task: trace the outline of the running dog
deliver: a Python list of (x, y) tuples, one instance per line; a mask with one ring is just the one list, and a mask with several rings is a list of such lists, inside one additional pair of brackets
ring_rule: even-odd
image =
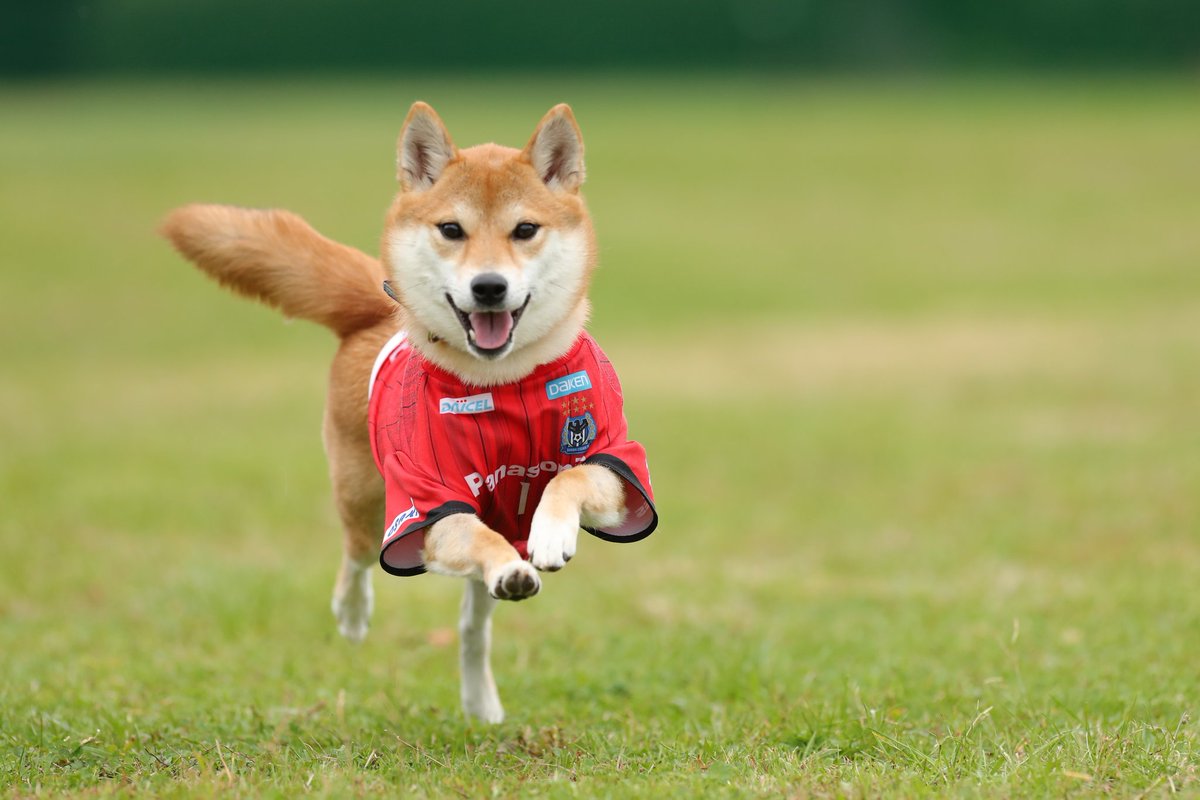
[(574, 556), (580, 527), (606, 541), (631, 542), (648, 536), (658, 523), (644, 449), (628, 437), (620, 385), (610, 361), (584, 328), (589, 311), (587, 292), (597, 258), (593, 226), (580, 190), (585, 176), (582, 135), (569, 106), (557, 105), (544, 116), (523, 150), (488, 144), (459, 150), (433, 108), (416, 102), (407, 115), (398, 141), (398, 193), (387, 215), (379, 260), (328, 239), (291, 212), (195, 204), (172, 211), (160, 229), (180, 253), (224, 286), (332, 330), (341, 340), (332, 365), (323, 432), (337, 509), (344, 529), (344, 554), (331, 603), (341, 634), (355, 642), (365, 636), (373, 602), (371, 575), (376, 561), (391, 575), (416, 575), (427, 571), (467, 579), (460, 620), (461, 699), (466, 714), (497, 723), (505, 716), (490, 667), (490, 618), (497, 600), (522, 600), (540, 592), (539, 571), (558, 571)]

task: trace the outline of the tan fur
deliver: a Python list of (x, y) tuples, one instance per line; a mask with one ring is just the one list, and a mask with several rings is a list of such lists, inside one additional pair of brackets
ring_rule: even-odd
[(159, 229), (182, 254), (225, 286), (274, 306), (288, 316), (307, 319), (323, 324), (343, 336), (386, 321), (396, 312), (381, 289), (384, 276), (378, 261), (361, 252), (323, 237), (298, 216), (287, 211), (247, 209), (212, 205), (189, 205), (171, 212)]
[(582, 465), (577, 468), (563, 473), (554, 483), (553, 492), (549, 486), (540, 504), (545, 505), (549, 502), (548, 511), (558, 517), (574, 511), (592, 517), (603, 514), (623, 499), (622, 484), (611, 470), (593, 465)]
[[(401, 190), (388, 212), (381, 261), (322, 236), (290, 212), (192, 204), (170, 213), (160, 230), (182, 254), (223, 285), (275, 307), (287, 315), (315, 321), (333, 330), (341, 339), (331, 370), (323, 433), (337, 510), (344, 530), (344, 557), (334, 589), (334, 608), (342, 633), (354, 641), (364, 636), (371, 604), (370, 581), (383, 527), (384, 487), (372, 457), (367, 419), (367, 384), (374, 359), (387, 339), (401, 328), (428, 359), (481, 386), (516, 380), (564, 353), (579, 335), (588, 313), (587, 289), (595, 262), (595, 240), (590, 218), (578, 189), (584, 177), (582, 140), (570, 108), (559, 105), (546, 114), (523, 151), (489, 144), (458, 151), (434, 110), (419, 102), (410, 111), (399, 141), (398, 168)], [(490, 605), (480, 597), (519, 600), (539, 593), (538, 574), (501, 535), (470, 514), (454, 514), (439, 521), (427, 531), (424, 558), (427, 570), (482, 582), (487, 592), (469, 588), (463, 607), (464, 706), (469, 713), (492, 722), (503, 716), (487, 660)], [(490, 362), (471, 354), (461, 334), (428, 308), (440, 298), (419, 296), (420, 281), (410, 281), (397, 306), (381, 289), (385, 279), (402, 290), (414, 267), (396, 256), (395, 242), (405, 238), (422, 243), (439, 263), (452, 263), (458, 280), (489, 270), (509, 274), (518, 286), (527, 269), (575, 265), (554, 284), (570, 289), (550, 302), (553, 292), (538, 283), (538, 301), (515, 329), (511, 349)], [(542, 569), (558, 569), (573, 555), (580, 520), (616, 521), (624, 508), (623, 483), (605, 468), (582, 466), (552, 478), (534, 516), (530, 542), (531, 562)], [(461, 244), (430, 237), (438, 222), (459, 220), (472, 234)], [(536, 221), (543, 230), (533, 241), (518, 241), (509, 234), (520, 221)]]

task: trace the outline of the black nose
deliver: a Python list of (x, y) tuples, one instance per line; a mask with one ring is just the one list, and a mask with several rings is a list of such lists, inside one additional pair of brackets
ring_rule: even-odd
[(498, 305), (504, 301), (507, 290), (507, 280), (497, 273), (484, 273), (475, 277), (471, 282), (471, 291), (476, 301), (480, 304), (486, 306)]

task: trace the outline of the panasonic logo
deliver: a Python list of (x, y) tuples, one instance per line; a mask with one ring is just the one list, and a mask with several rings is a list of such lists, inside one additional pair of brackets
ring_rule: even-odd
[(574, 467), (585, 460), (586, 456), (580, 454), (572, 462), (564, 463), (548, 460), (539, 463), (526, 466), (517, 464), (500, 466), (490, 473), (486, 475), (476, 472), (463, 476), (474, 497), (479, 497), (484, 489), (492, 493), (505, 478), (512, 476), (523, 478), (533, 479), (537, 477), (565, 471)]
[(492, 394), (488, 392), (467, 397), (457, 398), (442, 398), (439, 402), (440, 414), (476, 414), (490, 412), (495, 410)]

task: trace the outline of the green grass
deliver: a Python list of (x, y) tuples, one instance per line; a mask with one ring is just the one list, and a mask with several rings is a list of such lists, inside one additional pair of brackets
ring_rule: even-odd
[[(1137, 796), (1200, 792), (1200, 423), (1200, 111), (1193, 84), (1164, 82), (871, 84), (742, 78), (654, 80), (619, 79), (34, 86), (0, 92), (0, 653), (0, 782), (10, 795), (503, 796)], [(318, 435), (329, 335), (218, 292), (151, 234), (168, 208), (194, 199), (294, 208), (328, 234), (373, 252), (392, 184), (393, 140), (411, 99), (433, 101), (460, 142), (523, 143), (542, 111), (561, 98), (573, 102), (587, 135), (591, 201), (603, 247), (593, 328), (622, 372), (632, 430), (648, 445), (663, 522), (651, 540), (624, 548), (590, 540), (537, 599), (497, 613), (495, 667), (510, 719), (496, 728), (465, 722), (458, 709), (454, 625), (460, 588), (454, 580), (377, 578), (377, 613), (368, 642), (355, 648), (337, 638), (327, 604), (340, 547)]]

